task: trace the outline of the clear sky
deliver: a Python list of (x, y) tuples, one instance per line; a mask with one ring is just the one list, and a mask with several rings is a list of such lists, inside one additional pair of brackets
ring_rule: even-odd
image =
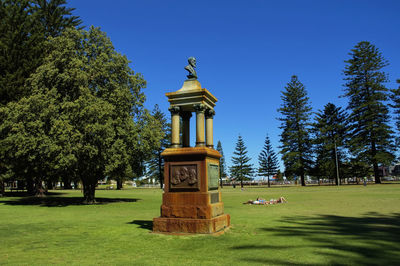
[[(169, 116), (167, 99), (164, 93), (175, 91), (181, 88), (187, 73), (184, 68), (190, 55), (197, 58), (197, 73), (202, 87), (207, 89), (218, 98), (214, 120), (214, 142), (221, 141), (227, 164), (231, 164), (231, 158), (239, 133), (243, 137), (254, 166), (258, 166), (258, 155), (264, 143), (266, 133), (270, 136), (274, 148), (278, 152), (280, 130), (277, 110), (281, 103), (281, 92), (294, 73), (306, 87), (314, 113), (329, 102), (345, 107), (348, 99), (338, 97), (343, 94), (343, 70), (350, 51), (359, 41), (368, 41), (377, 46), (390, 64), (385, 70), (389, 76), (388, 88), (394, 88), (396, 79), (400, 79), (400, 1), (337, 0), (333, 1), (323, 0), (318, 1), (304, 0), (293, 1), (281, 0), (215, 1), (115, 0), (68, 0), (68, 6), (76, 8), (74, 14), (81, 17), (85, 26), (93, 25), (102, 29), (111, 39), (117, 51), (127, 56), (134, 71), (142, 73), (148, 85), (144, 90), (147, 97), (146, 107), (152, 109), (156, 103)], [(192, 146), (194, 142), (194, 117), (192, 117)]]

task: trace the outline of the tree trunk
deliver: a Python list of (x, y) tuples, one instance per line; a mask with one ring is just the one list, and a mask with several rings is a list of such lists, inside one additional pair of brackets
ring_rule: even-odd
[(84, 183), (83, 184), (84, 204), (92, 204), (96, 203), (95, 198), (95, 193), (96, 183), (98, 182), (89, 183), (91, 182), (86, 182)]
[(0, 180), (0, 197), (3, 197), (5, 194), (5, 188), (4, 181), (2, 180)]
[(301, 175), (301, 186), (306, 186), (305, 182), (305, 178), (303, 172)]
[(51, 180), (47, 180), (46, 183), (47, 190), (50, 190), (54, 189), (53, 182)]
[(381, 184), (381, 178), (379, 172), (378, 164), (375, 162), (374, 161), (373, 166), (375, 179), (375, 183), (377, 184)]
[(66, 177), (63, 177), (62, 180), (63, 184), (63, 188), (66, 189), (72, 189), (71, 182), (70, 178)]
[(374, 140), (372, 140), (371, 147), (371, 153), (373, 168), (375, 180), (376, 185), (377, 184), (381, 184), (381, 179), (379, 173), (378, 163), (375, 157), (377, 153), (376, 149), (376, 145)]
[(221, 177), (220, 180), (220, 187), (223, 188), (223, 182)]
[(37, 179), (35, 183), (35, 196), (38, 197), (44, 197), (45, 195), (45, 188), (44, 190), (41, 178), (37, 178)]
[(158, 154), (158, 171), (159, 177), (160, 187), (162, 190), (163, 186), (163, 178), (162, 163), (162, 158), (160, 154)]
[(117, 190), (121, 190), (123, 187), (123, 183), (122, 179), (118, 179), (117, 182)]
[(25, 190), (26, 186), (26, 182), (21, 180), (17, 180), (16, 183), (16, 185), (17, 191), (21, 191)]
[(33, 179), (32, 177), (28, 177), (26, 181), (26, 188), (29, 195), (34, 195), (35, 193), (35, 189)]
[(268, 188), (270, 188), (270, 179), (268, 174)]
[(243, 189), (243, 180), (240, 180), (241, 184), (241, 188)]

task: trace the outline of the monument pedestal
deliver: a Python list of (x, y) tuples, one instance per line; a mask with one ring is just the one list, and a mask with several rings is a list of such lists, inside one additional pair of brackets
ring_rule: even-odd
[(162, 154), (165, 160), (164, 169), (164, 189), (163, 200), (161, 208), (161, 216), (153, 219), (153, 232), (160, 233), (173, 233), (180, 234), (184, 233), (209, 234), (217, 234), (222, 232), (230, 226), (230, 216), (224, 213), (224, 206), (221, 200), (221, 193), (219, 189), (219, 159), (221, 156), (216, 150), (206, 147), (189, 147), (185, 148), (170, 148), (165, 150)]
[[(191, 56), (188, 60), (189, 65), (185, 67), (189, 74), (181, 89), (166, 94), (170, 103), (171, 121), (171, 148), (165, 149), (161, 155), (164, 159), (164, 190), (160, 217), (153, 219), (153, 232), (158, 233), (187, 234), (216, 234), (223, 233), (230, 225), (230, 216), (224, 213), (224, 206), (221, 200), (221, 193), (219, 189), (219, 160), (221, 156), (218, 151), (213, 149), (213, 118), (215, 114), (214, 107), (217, 100), (207, 89), (202, 88), (195, 71), (196, 59)], [(195, 111), (196, 116), (196, 147), (190, 147), (190, 118)], [(182, 133), (180, 124), (182, 120)]]

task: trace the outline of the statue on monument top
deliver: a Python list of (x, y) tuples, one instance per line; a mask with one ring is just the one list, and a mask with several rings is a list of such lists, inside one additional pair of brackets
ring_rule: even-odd
[(185, 71), (186, 69), (189, 73), (189, 75), (187, 75), (188, 80), (196, 80), (197, 78), (197, 74), (195, 70), (196, 66), (196, 59), (193, 57), (189, 57), (188, 60), (189, 65), (185, 66)]

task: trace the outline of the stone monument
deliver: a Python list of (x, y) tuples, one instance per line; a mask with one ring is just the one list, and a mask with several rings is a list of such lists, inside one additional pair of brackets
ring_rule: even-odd
[[(184, 68), (189, 72), (188, 78), (184, 83), (182, 88), (175, 92), (165, 93), (170, 103), (171, 121), (171, 146), (162, 153), (165, 162), (164, 167), (164, 190), (161, 208), (161, 216), (153, 219), (153, 232), (158, 233), (187, 234), (221, 234), (230, 226), (230, 214), (224, 214), (224, 205), (221, 199), (221, 194), (219, 186), (219, 160), (221, 156), (213, 147), (213, 118), (215, 114), (214, 107), (217, 100), (207, 89), (202, 88), (197, 78), (195, 57), (188, 58), (189, 65)], [(190, 121), (193, 111), (196, 115), (196, 142), (195, 147), (190, 147)], [(180, 120), (182, 120), (182, 130), (180, 138)]]

